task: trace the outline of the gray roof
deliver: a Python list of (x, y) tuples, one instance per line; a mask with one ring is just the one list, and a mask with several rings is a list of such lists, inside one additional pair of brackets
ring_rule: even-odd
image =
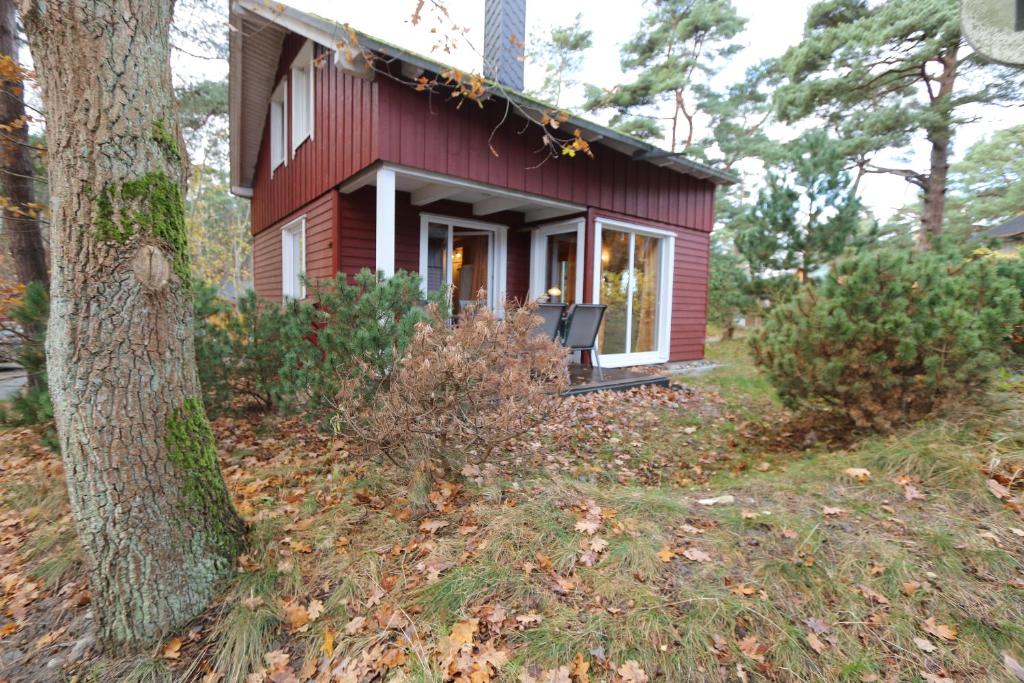
[[(339, 67), (351, 70), (364, 77), (372, 78), (373, 74), (366, 66), (350, 62), (338, 47), (349, 43), (350, 27), (296, 9), (280, 3), (268, 3), (264, 0), (233, 0), (230, 13), (230, 57), (229, 93), (231, 169), (232, 190), (239, 194), (249, 195), (257, 158), (283, 40), (287, 33), (294, 32), (333, 50)], [(576, 117), (569, 117), (567, 124), (579, 129), (584, 139), (604, 145), (636, 159), (721, 185), (734, 184), (738, 179), (732, 174), (685, 157), (607, 127)], [(434, 60), (357, 31), (351, 31), (357, 38), (359, 47), (381, 54), (414, 68), (437, 73), (449, 67)], [(538, 118), (555, 108), (523, 93), (499, 85), (490, 92), (495, 96), (512, 101)]]
[(991, 228), (988, 232), (989, 236), (1002, 238), (1015, 237), (1024, 235), (1024, 213), (998, 226)]

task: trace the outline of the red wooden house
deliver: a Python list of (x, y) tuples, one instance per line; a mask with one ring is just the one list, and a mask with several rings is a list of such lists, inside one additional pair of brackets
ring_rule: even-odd
[(305, 296), (300, 277), (324, 278), (369, 268), (387, 276), (401, 269), (420, 273), (426, 292), (448, 287), (456, 310), (485, 290), (488, 304), (500, 310), (507, 301), (537, 299), (556, 287), (566, 302), (600, 302), (609, 304), (599, 343), (602, 366), (616, 367), (703, 358), (710, 238), (716, 185), (732, 183), (732, 176), (598, 125), (570, 117), (557, 132), (578, 131), (594, 155), (549, 157), (539, 126), (527, 123), (521, 112), (541, 117), (546, 107), (522, 95), (522, 66), (507, 35), (525, 31), (525, 0), (487, 0), (486, 60), (504, 87), (490, 89), (482, 107), (468, 101), (462, 106), (443, 92), (418, 91), (408, 83), (443, 72), (443, 65), (294, 9), (261, 0), (236, 0), (232, 5), (230, 71), (231, 164), (233, 192), (251, 199), (255, 289), (268, 300)]

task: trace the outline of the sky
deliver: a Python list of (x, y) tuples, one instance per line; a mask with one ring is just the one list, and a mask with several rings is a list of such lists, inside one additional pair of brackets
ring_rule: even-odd
[[(483, 0), (443, 0), (453, 21), (466, 29), (466, 37), (453, 53), (435, 51), (436, 35), (429, 30), (440, 25), (429, 12), (430, 2), (426, 3), (422, 22), (415, 27), (410, 20), (417, 0), (374, 0), (370, 1), (288, 0), (288, 5), (351, 25), (356, 29), (464, 69), (479, 70), (483, 40)], [(545, 36), (551, 27), (571, 24), (579, 13), (582, 27), (592, 31), (594, 45), (584, 55), (579, 81), (608, 88), (627, 79), (619, 65), (620, 46), (630, 39), (646, 14), (642, 0), (563, 0), (557, 3), (527, 0), (527, 41)], [(813, 0), (785, 0), (781, 3), (763, 0), (732, 0), (739, 14), (748, 19), (747, 28), (737, 39), (745, 48), (716, 76), (715, 84), (723, 87), (742, 79), (747, 68), (763, 59), (778, 56), (800, 40), (806, 13)], [(869, 208), (882, 220), (916, 199), (916, 189), (899, 177), (884, 175), (869, 175), (861, 183), (863, 199)], [(960, 127), (954, 146), (954, 159), (959, 158), (970, 144), (1000, 128), (1024, 123), (1024, 108), (986, 108), (979, 121)], [(878, 159), (879, 163), (927, 168), (928, 146), (921, 140), (902, 154)], [(191, 60), (187, 72), (198, 77), (197, 71), (214, 77), (226, 74), (226, 64)], [(526, 90), (539, 87), (543, 79), (543, 65), (526, 61)], [(793, 133), (781, 128), (771, 132), (782, 137)], [(745, 173), (755, 176), (760, 173), (759, 167), (745, 169)], [(588, 117), (605, 124), (601, 115)]]

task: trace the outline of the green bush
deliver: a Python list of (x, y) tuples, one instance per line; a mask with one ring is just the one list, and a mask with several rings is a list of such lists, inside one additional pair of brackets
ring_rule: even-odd
[(277, 406), (281, 397), (280, 373), (289, 343), (287, 319), (296, 316), (296, 303), (285, 309), (277, 303), (260, 300), (251, 290), (238, 299), (235, 305), (217, 297), (215, 287), (197, 284), (194, 289), (194, 322), (197, 369), (207, 411), (214, 415), (224, 413), (237, 398), (245, 399), (265, 411)]
[(53, 420), (53, 410), (47, 386), (45, 342), (49, 310), (49, 295), (45, 283), (34, 282), (25, 287), (20, 303), (12, 307), (8, 314), (13, 325), (2, 327), (16, 340), (14, 361), (24, 369), (28, 377), (28, 387), (0, 405), (0, 427), (43, 426), (43, 443), (54, 451), (59, 453), (59, 444)]
[(997, 265), (990, 259), (965, 259), (956, 253), (882, 249), (839, 260), (821, 284), (803, 286), (795, 296), (773, 310), (762, 329), (751, 339), (755, 360), (766, 373), (784, 403), (791, 408), (825, 412), (859, 426), (882, 430), (927, 415), (945, 400), (984, 386), (1006, 350), (1005, 341), (1021, 318), (1021, 296), (1014, 284), (1000, 274)]
[[(987, 250), (977, 250), (974, 255), (979, 258), (985, 258), (993, 260), (999, 274), (1014, 283), (1024, 302), (1024, 248), (1012, 254), (994, 252)], [(1024, 310), (1022, 310), (1022, 320), (1012, 328), (1009, 343), (1011, 349), (1015, 355), (1024, 359)]]
[(316, 304), (297, 303), (292, 305), (285, 321), (286, 352), (281, 373), (283, 394), (290, 405), (311, 415), (326, 416), (324, 409), (334, 407), (336, 396), (342, 387), (359, 386), (359, 391), (371, 396), (386, 384), (413, 336), (416, 323), (426, 319), (418, 275), (399, 272), (389, 279), (381, 280), (364, 268), (350, 284), (343, 273), (328, 281), (311, 284), (311, 298)]

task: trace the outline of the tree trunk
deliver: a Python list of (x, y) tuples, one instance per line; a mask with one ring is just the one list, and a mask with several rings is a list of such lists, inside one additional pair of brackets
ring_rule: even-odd
[(929, 175), (924, 179), (921, 227), (918, 237), (919, 245), (926, 248), (941, 234), (943, 227), (949, 165), (949, 156), (952, 139), (951, 114), (949, 108), (949, 100), (952, 96), (958, 64), (958, 42), (948, 48), (940, 57), (943, 67), (942, 73), (937, 76), (938, 89), (933, 93), (929, 87), (931, 106), (940, 121), (926, 128), (926, 136), (931, 146)]
[(172, 631), (203, 610), (242, 547), (244, 526), (232, 507), (217, 461), (214, 439), (202, 404), (195, 366), (188, 248), (184, 218), (184, 163), (172, 92), (169, 32), (174, 0), (22, 0), (22, 13), (46, 109), (51, 197), (51, 313), (47, 343), (50, 385), (73, 515), (85, 556), (101, 638), (106, 645), (143, 646)]
[(945, 200), (949, 166), (950, 135), (948, 131), (944, 134), (939, 131), (929, 133), (928, 138), (931, 145), (930, 162), (930, 171), (924, 183), (921, 229), (918, 235), (919, 244), (927, 248), (941, 234), (944, 220)]
[[(28, 124), (25, 118), (24, 85), (21, 79), (14, 76), (16, 69), (11, 69), (11, 79), (3, 81), (3, 92), (0, 96), (0, 123), (4, 128), (0, 136), (0, 154), (2, 158), (0, 173), (0, 188), (8, 202), (2, 211), (4, 229), (8, 236), (9, 248), (19, 281), (25, 285), (36, 281), (48, 283), (48, 273), (45, 251), (35, 202), (33, 181), (34, 169), (28, 141)], [(0, 0), (0, 57), (9, 56), (15, 66), (19, 63), (19, 43), (15, 0)]]

